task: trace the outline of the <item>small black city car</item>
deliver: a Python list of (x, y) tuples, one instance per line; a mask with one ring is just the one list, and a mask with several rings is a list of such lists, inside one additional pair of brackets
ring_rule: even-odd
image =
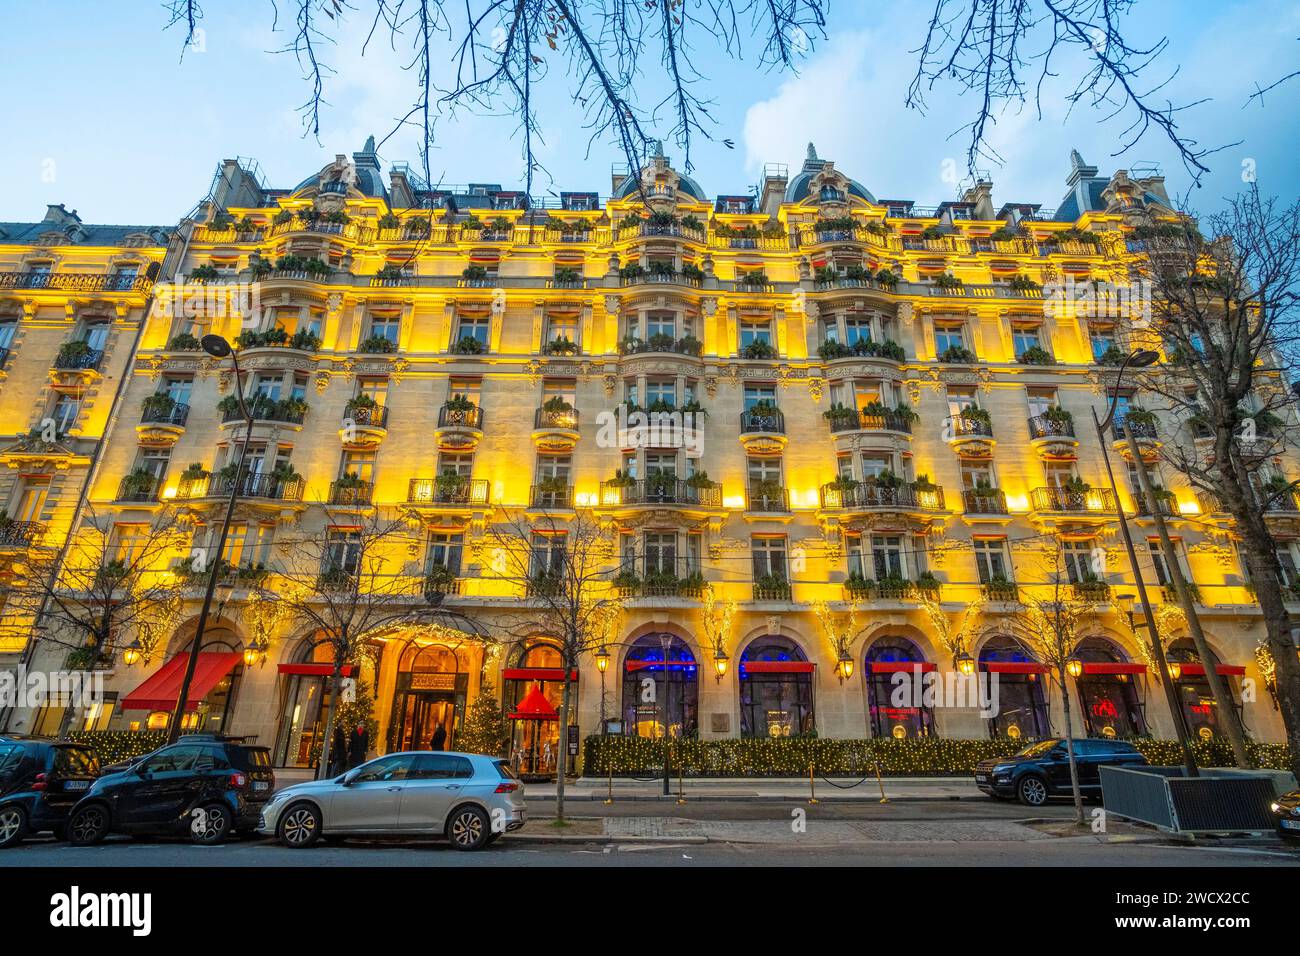
[[(1044, 805), (1051, 797), (1070, 796), (1072, 792), (1069, 762), (1065, 738), (1053, 738), (1031, 744), (1013, 756), (980, 761), (975, 768), (975, 782), (981, 791), (1000, 799), (1018, 799), (1022, 804), (1035, 807)], [(1148, 760), (1133, 745), (1124, 741), (1090, 738), (1073, 740), (1081, 793), (1085, 796), (1101, 796), (1100, 767), (1104, 765), (1146, 765)]]
[(0, 850), (14, 845), (30, 834), (42, 832), (61, 834), (69, 812), (80, 797), (86, 793), (100, 773), (99, 762), (93, 750), (83, 745), (37, 738), (6, 738), (0, 740)]
[(118, 772), (100, 777), (71, 811), (66, 827), (67, 839), (76, 846), (101, 842), (110, 832), (144, 836), (188, 836), (193, 843), (217, 844), (230, 835), (255, 832), (263, 807), (275, 789), (269, 749), (244, 743), (244, 739), (206, 735), (185, 735), (174, 744), (160, 748)]
[(1270, 806), (1275, 817), (1279, 836), (1288, 841), (1300, 841), (1300, 790), (1293, 790), (1275, 799)]

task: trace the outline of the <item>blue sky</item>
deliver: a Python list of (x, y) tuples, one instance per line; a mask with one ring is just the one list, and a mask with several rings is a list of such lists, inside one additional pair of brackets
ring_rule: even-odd
[[(272, 33), (269, 0), (208, 1), (203, 49), (180, 58), (180, 34), (161, 30), (167, 16), (155, 3), (70, 2), (12, 5), (5, 14), (6, 54), (0, 61), (0, 87), (10, 92), (2, 111), (10, 134), (0, 158), (0, 220), (39, 220), (47, 203), (63, 202), (89, 222), (170, 224), (203, 198), (218, 161), (236, 155), (256, 158), (271, 186), (292, 186), (343, 152), (351, 153), (373, 132), (382, 137), (415, 97), (414, 79), (386, 49), (359, 53), (366, 18), (356, 12), (326, 57), (340, 72), (329, 84), (320, 142), (304, 135), (296, 108), (308, 93), (292, 57), (268, 53), (288, 41), (286, 32)], [(696, 141), (694, 176), (709, 194), (746, 192), (769, 162), (799, 166), (808, 142), (879, 197), (909, 198), (928, 205), (953, 197), (964, 173), (965, 137), (955, 130), (971, 116), (971, 104), (949, 89), (933, 93), (927, 116), (903, 106), (930, 2), (869, 3), (832, 0), (827, 40), (819, 42), (796, 76), (764, 71), (753, 54), (732, 63), (701, 46), (699, 61), (709, 64), (715, 141)], [(1250, 91), (1292, 70), (1300, 50), (1300, 4), (1278, 0), (1233, 3), (1142, 0), (1131, 23), (1137, 38), (1171, 37), (1166, 67), (1182, 64), (1180, 74), (1165, 92), (1175, 101), (1211, 98), (1181, 119), (1186, 133), (1212, 146), (1242, 141), (1209, 159), (1213, 170), (1191, 200), (1205, 211), (1242, 187), (1242, 163), (1252, 163), (1264, 191), (1292, 199), (1299, 195), (1300, 80), (1273, 92), (1263, 106), (1245, 104)], [(993, 176), (995, 201), (1033, 201), (1055, 207), (1062, 196), (1072, 146), (1104, 172), (1142, 162), (1162, 165), (1171, 193), (1183, 193), (1191, 183), (1169, 144), (1152, 132), (1127, 154), (1113, 158), (1125, 122), (1105, 122), (1083, 105), (1067, 116), (1065, 81), (1048, 84), (1041, 120), (1032, 106), (1000, 116), (991, 141), (1005, 162), (983, 164)], [(432, 171), (447, 182), (520, 182), (521, 163), (513, 116), (457, 116), (441, 119)], [(547, 81), (541, 108), (547, 141), (539, 152), (556, 189), (609, 191), (609, 168), (619, 158), (607, 143), (590, 144), (561, 69)], [(398, 135), (380, 151), (383, 162), (417, 161), (412, 139)], [(658, 82), (647, 63), (646, 90)]]

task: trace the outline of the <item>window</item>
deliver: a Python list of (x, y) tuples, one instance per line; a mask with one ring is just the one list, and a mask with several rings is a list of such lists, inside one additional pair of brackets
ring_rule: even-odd
[(1096, 539), (1073, 539), (1062, 542), (1064, 563), (1067, 578), (1070, 584), (1079, 584), (1098, 580), (1101, 574), (1093, 568), (1093, 552), (1097, 546)]
[(776, 389), (774, 385), (766, 384), (759, 385), (746, 385), (744, 391), (744, 410), (748, 411), (758, 404), (763, 403), (775, 405), (775, 399)]
[(650, 312), (646, 318), (646, 336), (648, 340), (658, 336), (676, 339), (676, 315), (671, 312)]
[(974, 388), (956, 387), (949, 387), (947, 391), (948, 413), (954, 419), (958, 419), (966, 408), (977, 407), (977, 402)]
[(1089, 324), (1089, 337), (1091, 352), (1094, 362), (1100, 362), (1102, 358), (1108, 351), (1119, 347), (1113, 326), (1106, 326)]
[(994, 581), (1009, 581), (1013, 579), (1010, 562), (1007, 553), (1005, 538), (975, 538), (973, 542), (978, 577), (981, 584), (987, 584)]
[(1023, 355), (1028, 349), (1042, 349), (1042, 339), (1040, 326), (1036, 324), (1028, 324), (1018, 323), (1012, 328), (1014, 354), (1018, 357)]
[(156, 480), (161, 480), (166, 473), (170, 457), (170, 448), (142, 448), (138, 454), (133, 470), (150, 473)]
[(233, 523), (230, 527), (222, 557), (223, 561), (232, 566), (245, 567), (265, 566), (269, 558), (274, 531), (274, 525), (239, 523)]
[(460, 573), (464, 534), (458, 533), (431, 531), (428, 537), (425, 567), (426, 576), (435, 567), (443, 568), (455, 575)]
[(990, 488), (996, 487), (996, 481), (991, 462), (986, 460), (968, 459), (962, 459), (960, 466), (961, 481), (963, 489), (968, 491), (983, 487)]
[(1030, 418), (1042, 416), (1048, 409), (1057, 406), (1057, 394), (1055, 388), (1029, 388), (1026, 393)]
[(57, 399), (51, 413), (51, 417), (54, 422), (56, 433), (60, 435), (65, 435), (75, 426), (80, 410), (80, 400), (70, 395), (61, 394)]
[(16, 521), (37, 522), (41, 520), (49, 490), (49, 479), (44, 477), (24, 477), (22, 483), (13, 516)]
[(109, 323), (102, 321), (97, 321), (86, 324), (84, 340), (93, 351), (101, 351), (105, 348), (110, 329)]
[(847, 563), (847, 571), (851, 577), (864, 579), (872, 577), (869, 559), (868, 549), (861, 535), (846, 535), (845, 544)]
[(673, 450), (657, 450), (647, 450), (645, 454), (645, 477), (650, 478), (664, 478), (675, 479), (677, 475), (677, 452)]
[(936, 355), (942, 355), (950, 349), (965, 348), (964, 323), (958, 322), (935, 322), (935, 341)]
[(170, 397), (175, 403), (189, 405), (193, 383), (192, 377), (186, 376), (166, 376), (163, 381), (160, 391)]
[(773, 577), (783, 580), (787, 580), (786, 559), (786, 540), (784, 536), (753, 536), (751, 543), (755, 581), (767, 577)]
[(471, 339), (479, 343), (485, 351), (488, 347), (490, 339), (490, 317), (486, 315), (461, 315), (458, 324), (457, 342), (467, 339)]
[(358, 572), (362, 547), (361, 532), (350, 529), (333, 529), (328, 533), (325, 572), (329, 574), (339, 574), (354, 575)]
[(574, 343), (578, 342), (578, 316), (573, 313), (547, 315), (547, 323), (546, 342), (566, 341)]
[(840, 342), (839, 320), (836, 317), (832, 316), (822, 320), (822, 341), (828, 343), (836, 343)]
[[(741, 655), (739, 671), (741, 726), (741, 737), (788, 737), (814, 733), (815, 729), (812, 674), (804, 653), (798, 645), (784, 636), (774, 635), (758, 638), (749, 644)], [(780, 670), (749, 670), (746, 665), (752, 662), (779, 662), (787, 666)]]
[(747, 473), (751, 488), (761, 484), (772, 483), (779, 485), (782, 479), (781, 458), (754, 457), (747, 459)]
[(371, 320), (370, 337), (387, 341), (395, 347), (398, 343), (400, 332), (400, 315), (395, 312), (379, 312), (372, 315)]
[(17, 326), (16, 320), (10, 318), (0, 319), (0, 349), (8, 350), (12, 345)]
[(903, 537), (893, 535), (873, 535), (871, 539), (872, 559), (874, 573), (877, 580), (886, 579), (906, 579), (906, 567), (903, 554)]
[(742, 320), (739, 327), (740, 345), (741, 350), (760, 343), (770, 346), (770, 322), (763, 320)]
[(440, 452), (438, 460), (438, 475), (455, 475), (466, 478), (472, 476), (474, 453), (458, 452)]
[(376, 451), (361, 451), (349, 450), (342, 453), (340, 461), (339, 477), (353, 476), (368, 484), (373, 483), (374, 479), (376, 459)]
[(149, 544), (150, 530), (147, 525), (127, 524), (116, 525), (113, 532), (114, 546), (112, 550), (113, 560), (121, 562), (129, 567), (142, 558)]
[(658, 406), (666, 406), (671, 409), (676, 407), (676, 379), (660, 379), (647, 379), (646, 386), (646, 398), (647, 408), (654, 408)]
[(480, 405), (480, 398), (481, 380), (477, 378), (461, 377), (451, 378), (449, 384), (449, 397), (461, 396), (476, 406)]
[(677, 571), (677, 549), (676, 534), (671, 532), (646, 532), (644, 539), (645, 571), (646, 575), (657, 574), (675, 575)]
[(864, 316), (850, 315), (845, 317), (845, 344), (851, 347), (860, 343), (865, 344), (872, 341), (872, 321), (870, 317)]
[(551, 573), (559, 573), (563, 571), (566, 552), (566, 540), (564, 534), (534, 534), (532, 538), (531, 575), (535, 577)]
[[(643, 737), (695, 737), (698, 730), (698, 690), (699, 668), (688, 645), (676, 635), (654, 633), (642, 635), (629, 650), (627, 657), (629, 664), (623, 680), (622, 709), (627, 733)], [(653, 695), (648, 694), (647, 682), (653, 682)]]
[(886, 472), (892, 472), (893, 457), (886, 453), (868, 452), (861, 455), (861, 476), (864, 480), (877, 477)]

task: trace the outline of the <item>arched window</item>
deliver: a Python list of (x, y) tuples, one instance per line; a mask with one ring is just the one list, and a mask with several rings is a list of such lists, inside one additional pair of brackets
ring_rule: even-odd
[(1016, 638), (1006, 635), (995, 635), (988, 640), (980, 651), (980, 669), (988, 681), (997, 680), (997, 694), (998, 712), (987, 720), (991, 737), (1008, 737), (1012, 739), (1043, 738), (1051, 734), (1042, 677), (1045, 670)]
[[(554, 775), (561, 756), (558, 714), (564, 695), (564, 672), (562, 648), (549, 638), (538, 638), (525, 643), (503, 675), (505, 713), (522, 714), (521, 705), (534, 690), (540, 693), (554, 717), (538, 717), (535, 712), (539, 708), (529, 707), (528, 715), (511, 719), (512, 760), (518, 772), (528, 777), (549, 777)], [(570, 692), (571, 705), (577, 706), (576, 685)]]
[(698, 665), (687, 643), (675, 634), (645, 634), (635, 641), (625, 659), (622, 704), (626, 732), (643, 737), (695, 737), (698, 733)]
[(802, 650), (794, 641), (782, 636), (762, 636), (751, 642), (741, 656), (739, 672), (741, 735), (747, 737), (783, 737), (814, 733), (814, 728), (812, 665)]
[(1128, 662), (1122, 650), (1108, 639), (1093, 635), (1080, 641), (1073, 654), (1083, 663), (1083, 672), (1075, 682), (1088, 736), (1109, 738), (1144, 736), (1147, 732), (1144, 715), (1136, 684), (1136, 675), (1123, 671)]
[(926, 670), (933, 670), (933, 665), (926, 664), (920, 650), (912, 641), (900, 636), (886, 636), (874, 642), (868, 650), (865, 659), (868, 684), (868, 707), (873, 736), (903, 738), (932, 735), (934, 720), (932, 708), (924, 704), (924, 687), (920, 676)]
[(1201, 661), (1194, 644), (1190, 639), (1184, 638), (1173, 642), (1165, 653), (1168, 662), (1182, 665), (1180, 676), (1175, 683), (1188, 727), (1191, 733), (1202, 739), (1209, 739), (1222, 733), (1222, 719), (1205, 673), (1205, 662)]

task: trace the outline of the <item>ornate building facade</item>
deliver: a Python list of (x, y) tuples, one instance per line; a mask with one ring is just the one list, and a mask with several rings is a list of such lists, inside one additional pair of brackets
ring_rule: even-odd
[[(260, 662), (250, 655), (249, 587), (303, 557), (283, 544), (304, 531), (336, 536), (341, 561), (369, 514), (402, 514), (413, 534), (404, 556), (447, 611), (472, 624), (461, 641), (395, 626), (377, 635), (357, 673), (376, 694), (377, 747), (426, 746), (441, 726), (451, 747), (485, 676), (503, 697), (524, 769), (552, 770), (560, 751), (553, 711), (565, 672), (546, 634), (482, 641), (528, 597), (494, 567), (492, 529), (513, 516), (548, 526), (583, 513), (608, 537), (609, 578), (627, 607), (605, 671), (588, 655), (577, 670), (579, 732), (736, 736), (1042, 736), (1063, 731), (1061, 700), (1039, 657), (1003, 623), (1019, 595), (1058, 584), (1093, 605), (1069, 694), (1088, 734), (1173, 736), (1175, 727), (1123, 598), (1135, 591), (1112, 509), (1129, 513), (1153, 602), (1173, 604), (1150, 516), (1134, 504), (1131, 456), (1146, 453), (1188, 423), (1131, 419), (1139, 450), (1107, 440), (1120, 485), (1114, 502), (1090, 414), (1104, 415), (1139, 296), (1089, 311), (1057, 308), (1043, 291), (1078, 283), (1126, 290), (1140, 222), (1173, 214), (1159, 176), (1100, 175), (1074, 154), (1065, 197), (1054, 212), (1032, 202), (995, 204), (987, 181), (934, 208), (877, 196), (813, 151), (795, 175), (773, 166), (753, 193), (712, 198), (659, 154), (638, 175), (614, 174), (609, 197), (574, 191), (542, 204), (494, 184), (431, 188), (400, 166), (384, 177), (372, 143), (289, 189), (270, 189), (236, 160), (225, 162), (210, 198), (176, 232), (164, 279), (174, 279), (172, 304), (141, 319), (147, 288), (118, 289), (114, 274), (164, 259), (163, 243), (129, 231), (94, 252), (43, 235), (1, 243), (0, 330), (12, 329), (2, 393), (10, 517), (59, 537), (94, 444), (108, 431), (87, 498), (121, 533), (165, 519), (180, 529), (170, 568), (181, 577), (218, 528), (232, 481), (240, 495), (224, 557), (232, 567), (205, 642), (193, 724), (259, 738), (283, 767), (314, 760), (329, 703), (329, 652), (303, 621), (276, 624)], [(1262, 631), (1227, 521), (1166, 468), (1160, 498), (1207, 633), (1256, 739), (1281, 740), (1281, 725), (1254, 661)], [(172, 632), (135, 666), (107, 660), (110, 699), (94, 725), (118, 730), (166, 726), (165, 690), (184, 660), (202, 592), (197, 574)], [(951, 676), (961, 653), (1000, 685), (997, 714), (897, 692), (895, 674)], [(1220, 724), (1199, 663), (1172, 632), (1182, 704), (1195, 732), (1214, 736)], [(228, 367), (197, 349), (209, 332), (236, 342), (254, 414), (247, 468), (234, 468), (244, 428)], [(50, 450), (28, 451), (38, 411), (75, 393), (83, 404)], [(723, 665), (702, 635), (703, 589), (737, 605)], [(699, 431), (682, 436), (608, 427), (620, 413), (694, 413)], [(48, 731), (79, 726), (84, 717), (49, 709), (15, 714), (10, 728)], [(66, 372), (51, 351), (66, 338), (105, 353), (93, 371)], [(856, 616), (846, 641), (829, 640), (815, 608)], [(47, 474), (65, 490), (32, 507), (25, 483)], [(218, 290), (222, 308), (180, 306), (196, 289)], [(97, 272), (94, 290), (67, 285), (78, 271)], [(111, 422), (105, 397), (120, 378), (122, 393)], [(105, 339), (76, 330), (103, 317)], [(61, 648), (32, 654), (48, 668)], [(1141, 400), (1121, 393), (1121, 416)]]

